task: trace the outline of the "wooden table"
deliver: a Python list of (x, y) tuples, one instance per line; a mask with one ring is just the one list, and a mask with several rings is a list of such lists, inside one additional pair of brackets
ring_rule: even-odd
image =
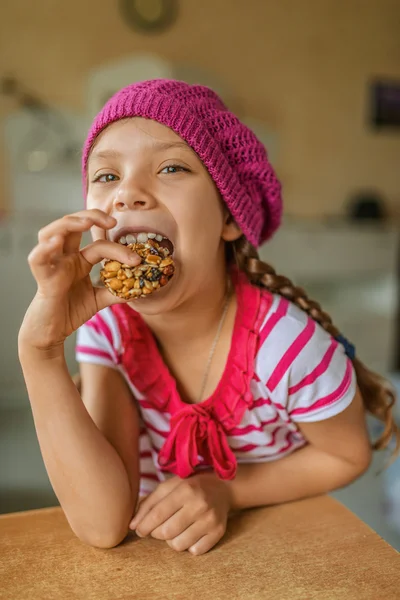
[(10, 600), (101, 600), (106, 599), (173, 600), (256, 600), (260, 599), (283, 600), (400, 600), (400, 555), (362, 522), (335, 500), (325, 496), (281, 506), (247, 511), (231, 519), (226, 537), (215, 549), (203, 556), (195, 557), (186, 552), (178, 554), (161, 541), (137, 538), (133, 535), (117, 548), (109, 550), (94, 549), (79, 542), (71, 531), (60, 508), (53, 508), (0, 516), (0, 598)]

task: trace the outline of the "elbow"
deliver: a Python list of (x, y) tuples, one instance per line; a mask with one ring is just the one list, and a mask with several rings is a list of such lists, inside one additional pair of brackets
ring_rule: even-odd
[(129, 525), (132, 519), (134, 508), (130, 498), (127, 498), (127, 502), (116, 506), (108, 505), (108, 511), (104, 509), (97, 511), (91, 511), (69, 514), (64, 510), (65, 515), (70, 526), (73, 532), (80, 541), (84, 544), (95, 548), (104, 549), (110, 549), (115, 547), (122, 543), (129, 533)]
[(360, 458), (359, 463), (360, 475), (361, 475), (368, 471), (368, 470), (371, 465), (373, 457), (373, 453), (371, 445), (368, 443), (364, 450), (361, 457)]
[(372, 460), (372, 449), (368, 446), (352, 463), (353, 468), (352, 470), (353, 474), (352, 481), (360, 477), (367, 472), (371, 464)]
[(111, 549), (118, 546), (125, 538), (128, 532), (128, 531), (122, 532), (103, 532), (98, 534), (94, 533), (83, 535), (78, 535), (78, 538), (85, 544), (95, 548), (104, 549)]
[(74, 533), (82, 543), (95, 548), (104, 549), (110, 549), (116, 547), (125, 539), (129, 532), (128, 525), (123, 526), (112, 528), (112, 527), (105, 529), (92, 529), (78, 530), (73, 528)]
[(350, 459), (340, 459), (340, 463), (337, 463), (337, 470), (332, 473), (333, 478), (330, 483), (328, 489), (324, 491), (329, 492), (345, 488), (357, 480), (368, 471), (372, 460), (372, 450), (368, 449)]

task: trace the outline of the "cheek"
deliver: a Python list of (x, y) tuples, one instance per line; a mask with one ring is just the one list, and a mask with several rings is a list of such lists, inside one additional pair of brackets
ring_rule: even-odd
[(223, 227), (223, 211), (220, 200), (214, 190), (197, 190), (181, 204), (177, 208), (175, 212), (175, 218), (185, 236), (191, 236), (192, 239), (209, 238), (211, 243), (212, 238), (220, 238)]
[(86, 209), (98, 209), (106, 211), (113, 197), (108, 194), (104, 193), (104, 190), (98, 189), (100, 190), (89, 189), (86, 199)]
[(86, 197), (85, 205), (88, 210), (96, 208), (98, 208), (98, 203), (93, 196), (93, 194), (89, 193), (88, 193)]

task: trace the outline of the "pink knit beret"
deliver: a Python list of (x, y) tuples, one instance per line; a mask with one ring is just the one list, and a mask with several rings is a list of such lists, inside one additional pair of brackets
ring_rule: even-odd
[(100, 132), (110, 124), (121, 119), (138, 116), (154, 120), (172, 129), (195, 151), (209, 172), (233, 217), (250, 243), (257, 247), (272, 236), (280, 224), (282, 212), (281, 186), (269, 161), (264, 147), (251, 130), (241, 123), (237, 117), (229, 111), (218, 96), (209, 88), (173, 80), (157, 79), (132, 84), (118, 92), (110, 99), (94, 120), (84, 146), (82, 161), (84, 184), (86, 190), (86, 173), (88, 157), (93, 144)]

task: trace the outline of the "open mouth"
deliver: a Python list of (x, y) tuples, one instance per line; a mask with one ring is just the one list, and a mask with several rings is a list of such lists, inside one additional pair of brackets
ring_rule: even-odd
[(174, 252), (174, 246), (170, 239), (161, 233), (153, 232), (138, 231), (138, 232), (126, 229), (118, 232), (114, 239), (114, 241), (120, 244), (129, 246), (129, 245), (138, 243), (145, 244), (152, 240), (157, 242), (158, 246), (165, 249), (165, 256), (172, 256)]
[(110, 259), (104, 261), (103, 268), (100, 273), (100, 279), (113, 295), (126, 300), (136, 300), (147, 297), (163, 288), (169, 283), (175, 272), (175, 266), (173, 257), (174, 246), (170, 239), (158, 230), (152, 232), (128, 229), (124, 228), (114, 232), (111, 236), (112, 241), (126, 246), (140, 257), (141, 263), (135, 267), (131, 267), (118, 261)]

